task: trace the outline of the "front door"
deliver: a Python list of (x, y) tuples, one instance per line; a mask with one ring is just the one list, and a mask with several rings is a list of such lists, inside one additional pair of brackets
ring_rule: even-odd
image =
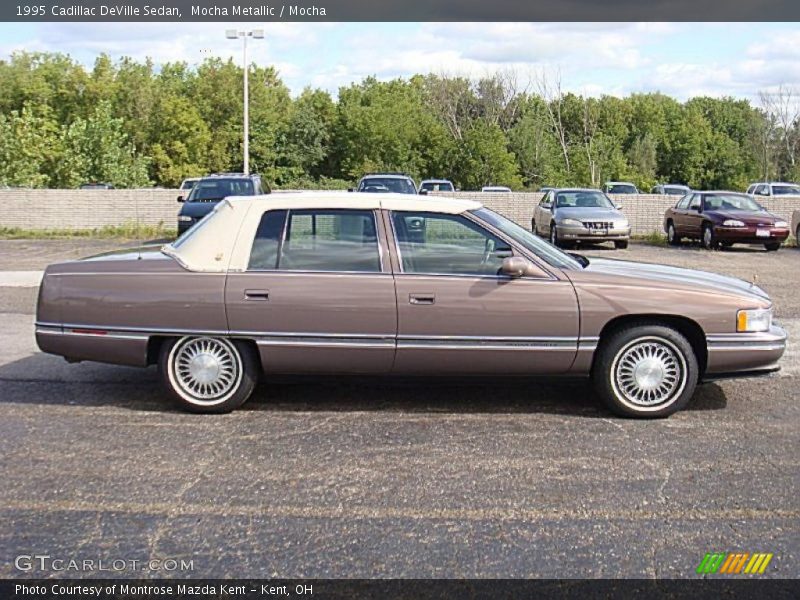
[(549, 235), (549, 229), (552, 218), (553, 199), (554, 195), (552, 191), (549, 191), (542, 199), (535, 209), (535, 230), (532, 232), (542, 235)]
[(400, 373), (421, 373), (440, 372), (458, 374), (518, 373), (525, 374), (567, 372), (576, 354), (579, 327), (578, 308), (574, 290), (568, 280), (555, 277), (511, 279), (498, 273), (502, 260), (514, 253), (509, 244), (466, 215), (397, 211), (388, 214), (395, 237), (398, 326), (397, 349), (394, 370)]
[(694, 194), (690, 202), (684, 217), (684, 235), (694, 238), (700, 238), (703, 220), (702, 211), (702, 198), (700, 194)]
[(265, 371), (297, 373), (310, 372), (359, 373), (390, 372), (394, 356), (396, 329), (396, 302), (393, 276), (386, 256), (388, 252), (380, 221), (373, 210), (318, 210), (274, 210), (263, 213), (252, 248), (247, 271), (228, 275), (226, 287), (226, 305), (231, 333), (256, 340)]

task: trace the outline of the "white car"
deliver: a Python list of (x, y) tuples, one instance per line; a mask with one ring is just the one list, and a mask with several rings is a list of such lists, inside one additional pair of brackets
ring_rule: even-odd
[(494, 193), (509, 193), (512, 191), (509, 187), (503, 186), (485, 186), (481, 188), (481, 192)]
[(188, 194), (201, 178), (197, 177), (198, 178), (187, 178), (183, 180), (181, 184), (179, 189), (187, 193)]
[(426, 194), (432, 192), (455, 192), (454, 184), (450, 181), (445, 179), (426, 179), (421, 182), (418, 191), (419, 194)]
[(632, 182), (608, 181), (603, 186), (602, 191), (607, 194), (638, 194), (640, 193), (637, 187)]
[(762, 197), (789, 196), (800, 196), (800, 185), (789, 182), (756, 182), (749, 186), (746, 193), (750, 195)]

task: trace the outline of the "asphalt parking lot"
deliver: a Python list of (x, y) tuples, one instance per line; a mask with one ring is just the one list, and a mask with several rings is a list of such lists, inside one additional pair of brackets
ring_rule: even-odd
[[(777, 316), (792, 336), (781, 373), (766, 379), (725, 381), (700, 387), (688, 409), (664, 421), (619, 420), (597, 406), (589, 386), (579, 382), (544, 383), (540, 381), (454, 383), (309, 380), (261, 384), (255, 399), (233, 415), (195, 416), (175, 411), (163, 399), (155, 369), (141, 370), (87, 363), (76, 365), (36, 352), (32, 325), (36, 287), (0, 285), (0, 527), (0, 577), (82, 576), (96, 573), (16, 570), (14, 557), (39, 553), (66, 559), (191, 560), (194, 568), (180, 577), (692, 577), (705, 552), (772, 552), (767, 577), (800, 577), (800, 393), (800, 249), (787, 247), (776, 254), (748, 248), (710, 253), (691, 246), (676, 249), (634, 243), (628, 251), (592, 248), (586, 255), (669, 263), (757, 279), (776, 301)], [(107, 241), (8, 241), (0, 241), (0, 271), (34, 271), (55, 260), (99, 252), (120, 244)], [(175, 575), (167, 572), (126, 570), (115, 574), (129, 577)]]

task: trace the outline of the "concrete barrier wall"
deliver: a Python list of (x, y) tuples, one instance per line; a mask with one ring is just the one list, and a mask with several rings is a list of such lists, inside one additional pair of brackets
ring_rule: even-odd
[[(663, 217), (666, 210), (677, 202), (679, 198), (675, 196), (644, 194), (636, 195), (609, 195), (613, 200), (622, 207), (621, 210), (629, 220), (634, 235), (646, 235), (655, 232), (663, 233)], [(513, 220), (526, 228), (530, 228), (534, 207), (542, 200), (542, 193), (502, 193), (457, 192), (437, 195), (479, 200), (487, 207)], [(758, 202), (763, 205), (771, 212), (791, 222), (792, 211), (800, 209), (800, 197), (790, 197), (776, 200), (758, 198)]]
[[(0, 190), (0, 226), (37, 230), (68, 229), (92, 229), (107, 226), (122, 226), (138, 222), (144, 225), (176, 227), (176, 216), (180, 206), (176, 201), (179, 191), (160, 189), (123, 190), (13, 190)], [(645, 235), (654, 231), (661, 232), (663, 213), (678, 200), (676, 196), (642, 195), (613, 195), (614, 200), (622, 205), (622, 209), (631, 223), (634, 235)], [(436, 195), (478, 200), (488, 207), (510, 218), (526, 228), (530, 228), (534, 208), (543, 195), (536, 193), (503, 193), (458, 192)], [(800, 196), (776, 200), (758, 200), (771, 211), (790, 221), (793, 210), (800, 210)]]

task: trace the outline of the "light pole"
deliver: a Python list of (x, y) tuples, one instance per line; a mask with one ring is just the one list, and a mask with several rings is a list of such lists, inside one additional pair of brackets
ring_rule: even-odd
[(249, 36), (255, 39), (264, 39), (264, 30), (260, 29), (247, 31), (241, 31), (234, 29), (230, 29), (226, 31), (226, 39), (237, 39), (241, 38), (243, 41), (243, 68), (244, 72), (243, 93), (244, 98), (243, 109), (243, 122), (244, 126), (243, 141), (243, 171), (245, 175), (249, 174), (249, 87), (248, 76), (249, 68), (247, 54), (247, 40)]

